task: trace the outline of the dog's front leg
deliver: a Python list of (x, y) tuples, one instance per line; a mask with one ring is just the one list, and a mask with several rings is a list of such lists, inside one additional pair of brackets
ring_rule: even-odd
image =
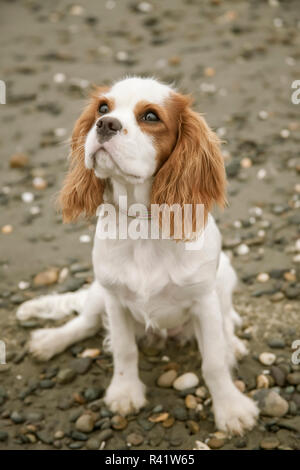
[(145, 391), (145, 387), (139, 378), (138, 371), (138, 352), (135, 337), (135, 331), (133, 321), (129, 312), (121, 306), (117, 300), (110, 296), (106, 300), (106, 307), (109, 325), (109, 335), (114, 364), (114, 369), (112, 381), (106, 392), (105, 401), (108, 406), (113, 412), (125, 415), (138, 411), (146, 404)]
[(230, 369), (227, 358), (225, 339), (222, 324), (222, 317), (217, 294), (214, 289), (201, 297), (195, 304), (192, 311), (195, 333), (202, 356), (202, 370), (204, 379), (211, 393), (216, 424), (219, 429), (232, 434), (241, 434), (246, 430), (252, 428), (255, 424), (258, 413), (257, 407), (251, 399), (244, 395), (235, 387), (230, 374)]

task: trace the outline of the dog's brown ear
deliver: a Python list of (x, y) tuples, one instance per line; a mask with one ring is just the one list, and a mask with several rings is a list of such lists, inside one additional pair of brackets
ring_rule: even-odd
[(64, 223), (74, 221), (82, 214), (88, 217), (95, 215), (97, 208), (103, 201), (104, 182), (95, 176), (94, 170), (86, 169), (84, 159), (84, 145), (86, 136), (96, 119), (96, 112), (97, 102), (93, 98), (90, 103), (83, 112), (75, 124), (71, 140), (71, 153), (69, 169), (64, 181), (63, 186), (60, 192), (58, 202), (62, 210), (63, 218)]
[(220, 151), (220, 143), (218, 137), (208, 126), (202, 116), (192, 110), (186, 97), (177, 94), (175, 98), (185, 104), (179, 118), (177, 142), (173, 151), (158, 172), (153, 182), (151, 204), (165, 204), (170, 205), (179, 204), (182, 208), (184, 204), (192, 204), (192, 230), (196, 230), (196, 204), (204, 204), (204, 220), (215, 203), (222, 207), (226, 204), (226, 178), (223, 158)]

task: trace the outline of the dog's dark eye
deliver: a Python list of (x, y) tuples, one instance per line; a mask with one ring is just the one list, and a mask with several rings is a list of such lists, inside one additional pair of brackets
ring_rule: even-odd
[(104, 103), (100, 105), (98, 109), (99, 113), (101, 114), (105, 114), (109, 112), (109, 108), (107, 104), (105, 103)]
[(153, 112), (151, 111), (146, 112), (143, 116), (142, 119), (143, 120), (149, 122), (155, 122), (159, 121), (159, 117)]

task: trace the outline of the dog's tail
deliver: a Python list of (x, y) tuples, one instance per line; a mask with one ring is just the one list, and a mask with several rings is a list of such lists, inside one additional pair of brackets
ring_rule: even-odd
[(21, 321), (25, 321), (31, 318), (36, 318), (51, 319), (55, 320), (63, 318), (74, 312), (81, 313), (87, 296), (88, 289), (81, 289), (76, 292), (70, 292), (62, 294), (52, 294), (43, 296), (24, 302), (18, 309), (16, 314), (18, 319)]

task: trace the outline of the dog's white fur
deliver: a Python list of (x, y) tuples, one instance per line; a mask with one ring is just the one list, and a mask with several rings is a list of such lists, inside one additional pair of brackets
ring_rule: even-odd
[[(180, 326), (186, 333), (191, 332), (196, 337), (202, 357), (202, 373), (212, 397), (216, 424), (218, 428), (229, 433), (241, 434), (255, 425), (258, 411), (254, 402), (235, 387), (230, 370), (236, 359), (247, 353), (244, 343), (235, 336), (233, 327), (241, 321), (232, 304), (232, 294), (236, 281), (236, 276), (228, 258), (221, 250), (221, 237), (213, 218), (209, 215), (200, 250), (186, 251), (184, 241), (178, 242), (171, 240), (101, 240), (95, 235), (93, 254), (95, 280), (88, 290), (60, 295), (47, 296), (29, 301), (20, 306), (17, 315), (21, 321), (31, 317), (60, 318), (75, 310), (79, 312), (78, 316), (59, 328), (40, 329), (33, 333), (30, 343), (30, 351), (39, 359), (46, 360), (61, 352), (74, 343), (95, 334), (101, 324), (101, 318), (105, 317), (114, 361), (114, 371), (111, 383), (104, 399), (112, 411), (124, 415), (138, 410), (146, 404), (145, 387), (138, 375), (138, 352), (135, 338), (140, 335), (141, 325), (154, 331), (168, 332)], [(105, 189), (104, 200), (118, 206), (119, 195), (127, 195), (129, 203), (143, 203), (148, 205), (155, 164), (156, 149), (150, 136), (141, 131), (134, 118), (133, 109), (138, 101), (145, 99), (162, 105), (172, 89), (151, 79), (132, 78), (116, 83), (107, 94), (114, 98), (115, 106), (111, 115), (118, 118), (127, 131), (126, 135), (119, 133), (105, 144), (104, 150), (99, 148), (94, 125), (90, 130), (85, 141), (85, 162), (87, 167), (94, 168), (97, 177), (109, 179), (110, 183)], [(104, 221), (98, 217), (98, 229)]]

